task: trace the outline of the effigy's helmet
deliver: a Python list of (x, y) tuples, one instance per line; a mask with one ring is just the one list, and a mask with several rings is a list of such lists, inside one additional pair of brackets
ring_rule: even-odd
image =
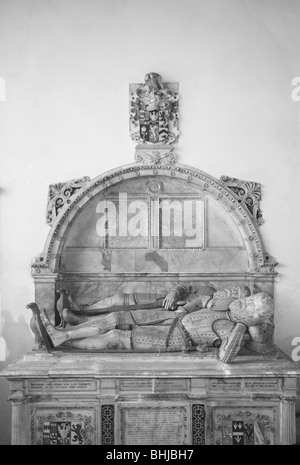
[(237, 299), (229, 305), (230, 313), (229, 312), (230, 319), (236, 323), (243, 323), (249, 327), (259, 325), (263, 323), (268, 322), (273, 315), (274, 311), (274, 301), (272, 297), (265, 292), (261, 292), (250, 296)]
[(146, 84), (148, 85), (150, 91), (156, 92), (163, 88), (162, 80), (161, 76), (157, 73), (153, 72), (149, 72), (151, 73), (146, 74), (145, 79)]
[(273, 324), (265, 323), (258, 325), (254, 326), (250, 326), (248, 329), (250, 336), (250, 341), (245, 341), (244, 345), (245, 347), (258, 353), (265, 354), (273, 352), (277, 350), (277, 347), (274, 345), (273, 340), (274, 328)]

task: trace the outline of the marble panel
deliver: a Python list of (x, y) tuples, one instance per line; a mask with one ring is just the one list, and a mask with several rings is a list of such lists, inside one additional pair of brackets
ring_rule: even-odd
[(99, 236), (96, 229), (97, 225), (100, 215), (97, 211), (97, 206), (100, 201), (105, 199), (103, 195), (99, 195), (99, 196), (89, 203), (85, 209), (81, 212), (72, 225), (65, 240), (64, 248), (73, 247), (104, 247), (104, 238)]
[[(97, 247), (117, 249), (133, 249), (138, 248), (145, 249), (149, 248), (149, 197), (138, 195), (135, 196), (129, 195), (125, 192), (119, 191), (123, 197), (120, 199), (119, 195), (113, 196), (106, 195), (104, 199), (103, 194), (99, 195), (92, 201), (85, 208), (76, 219), (72, 225), (65, 241), (64, 247), (67, 249), (82, 247)], [(107, 231), (103, 228), (107, 226)]]
[(176, 197), (170, 196), (161, 196), (159, 204), (160, 211), (159, 218), (159, 249), (204, 249), (204, 204), (203, 197), (180, 196)]
[(70, 394), (71, 392), (75, 393), (80, 392), (97, 392), (97, 380), (91, 379), (83, 380), (85, 379), (73, 379), (59, 378), (61, 379), (45, 380), (41, 380), (37, 379), (28, 381), (28, 392), (33, 393), (48, 394), (52, 392), (66, 392)]
[(211, 418), (212, 422), (211, 431), (211, 443), (218, 445), (276, 445), (279, 441), (278, 431), (279, 417), (279, 407), (275, 405), (270, 405), (262, 404), (258, 405), (240, 404), (236, 402), (231, 405), (212, 407), (211, 412)]
[(215, 273), (238, 272), (245, 272), (248, 268), (248, 258), (245, 250), (237, 248), (211, 248), (204, 251), (200, 250), (148, 250), (150, 251), (132, 250), (116, 251), (94, 248), (96, 249), (67, 249), (63, 251), (61, 259), (61, 272), (86, 273), (101, 273), (124, 272), (153, 273), (157, 272), (161, 273), (172, 272), (176, 273), (181, 272)]
[(135, 251), (135, 271), (138, 272), (150, 273), (153, 272), (159, 272), (161, 273), (169, 271), (169, 264), (168, 266), (169, 258), (169, 251), (155, 250), (148, 251), (150, 252)]
[(207, 235), (207, 247), (243, 247), (243, 240), (238, 228), (233, 220), (226, 210), (216, 201), (208, 197), (207, 198), (206, 227)]
[(35, 284), (35, 301), (40, 309), (45, 308), (52, 322), (54, 322), (55, 308), (55, 303), (56, 293), (55, 289), (56, 285), (55, 281), (53, 279), (49, 282), (45, 281), (37, 282)]
[(204, 251), (196, 250), (183, 250), (185, 251), (175, 250), (169, 251), (169, 265), (168, 272), (178, 272), (179, 269), (182, 272), (214, 273), (231, 272), (245, 272), (248, 268), (248, 260), (246, 251), (239, 248), (217, 248), (215, 249), (208, 249)]
[(181, 404), (174, 402), (165, 402), (162, 404), (152, 402), (151, 404), (126, 403), (118, 405), (118, 422), (120, 426), (120, 434), (119, 443), (123, 445), (186, 445), (190, 443), (190, 411), (189, 404)]
[(58, 405), (60, 406), (48, 405), (46, 406), (38, 405), (32, 410), (31, 431), (31, 443), (35, 445), (88, 445), (97, 444), (98, 431), (97, 422), (97, 409), (92, 403), (89, 407), (86, 402), (84, 404), (75, 406), (72, 404)]
[(185, 379), (178, 378), (174, 378), (168, 379), (169, 378), (157, 379), (153, 378), (137, 379), (131, 378), (127, 379), (119, 380), (118, 387), (118, 391), (121, 393), (139, 392), (158, 393), (163, 393), (167, 394), (172, 393), (176, 393), (189, 392), (190, 384), (189, 380)]
[(110, 250), (111, 258), (111, 272), (118, 273), (127, 273), (134, 272), (135, 270), (135, 251), (133, 250), (112, 250), (111, 252)]
[(111, 272), (111, 257), (106, 250), (96, 248), (94, 249), (67, 249), (62, 252), (61, 259), (61, 271), (65, 272), (88, 273), (92, 273)]

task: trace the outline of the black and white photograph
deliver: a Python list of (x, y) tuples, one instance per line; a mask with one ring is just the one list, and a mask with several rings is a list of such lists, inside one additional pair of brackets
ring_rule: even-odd
[(100, 445), (100, 459), (150, 463), (157, 461), (201, 461), (200, 446), (244, 445), (300, 445), (300, 228), (298, 180), (300, 176), (300, 0), (0, 0), (0, 446)]

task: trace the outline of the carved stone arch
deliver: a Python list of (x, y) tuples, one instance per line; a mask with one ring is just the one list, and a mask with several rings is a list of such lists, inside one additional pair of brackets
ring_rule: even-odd
[[(207, 196), (215, 200), (226, 210), (233, 220), (241, 234), (248, 255), (249, 267), (248, 272), (257, 273), (264, 271), (273, 272), (275, 264), (266, 252), (263, 243), (258, 227), (260, 223), (248, 207), (246, 199), (241, 196), (239, 191), (232, 188), (232, 182), (240, 181), (239, 188), (243, 182), (233, 178), (223, 177), (219, 180), (199, 170), (189, 166), (176, 163), (172, 160), (154, 160), (148, 164), (142, 163), (139, 158), (137, 163), (122, 166), (109, 171), (91, 180), (86, 177), (79, 180), (74, 180), (67, 183), (68, 193), (72, 193), (65, 204), (61, 205), (56, 217), (52, 218), (52, 225), (43, 252), (34, 259), (32, 265), (32, 275), (56, 275), (59, 271), (59, 258), (66, 237), (71, 226), (89, 202), (101, 192), (105, 192), (108, 188), (129, 179), (148, 176), (153, 176), (157, 179), (165, 176), (178, 179), (195, 186)], [(76, 188), (72, 191), (74, 184)]]

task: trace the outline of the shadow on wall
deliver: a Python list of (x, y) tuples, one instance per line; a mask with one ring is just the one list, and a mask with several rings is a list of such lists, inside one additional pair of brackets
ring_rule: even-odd
[[(17, 322), (14, 321), (11, 315), (7, 310), (1, 313), (2, 327), (2, 336), (5, 340), (7, 352), (7, 357), (5, 362), (0, 362), (0, 372), (8, 365), (24, 355), (25, 352), (31, 351), (34, 345), (34, 339), (30, 329), (25, 319), (21, 314)], [(0, 445), (7, 445), (11, 443), (11, 404), (7, 400), (9, 396), (9, 383), (4, 379), (0, 377), (0, 410), (1, 414), (0, 429)]]

